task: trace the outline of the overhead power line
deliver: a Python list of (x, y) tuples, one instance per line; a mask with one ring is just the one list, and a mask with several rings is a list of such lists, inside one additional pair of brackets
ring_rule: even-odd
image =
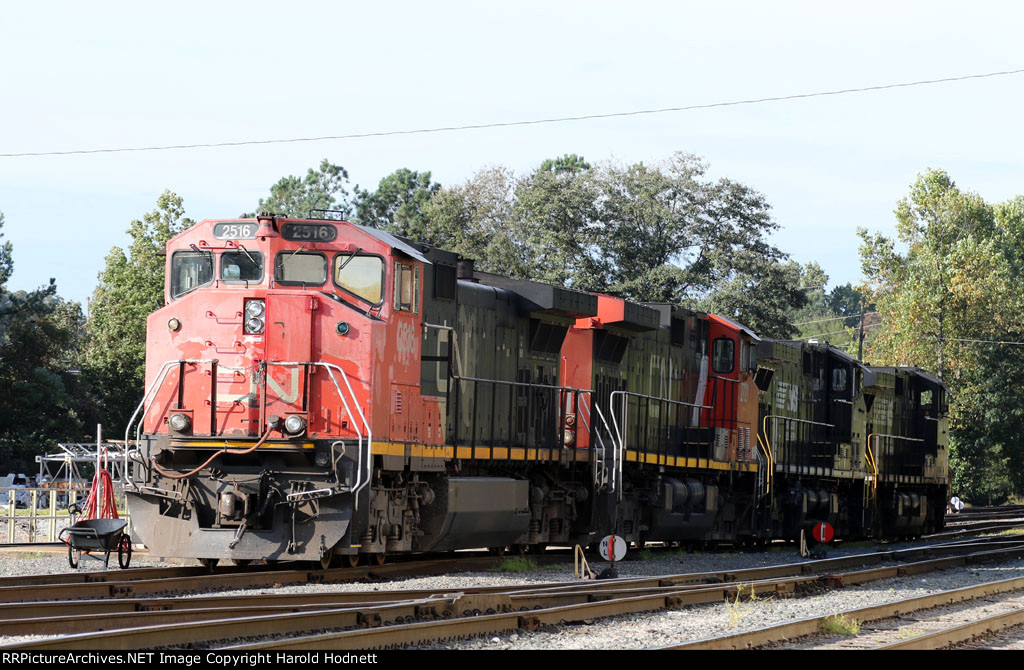
[[(849, 319), (859, 319), (861, 315), (855, 314), (851, 315), (841, 316), (795, 323), (791, 325), (797, 326), (831, 321)], [(865, 312), (863, 316), (867, 316), (877, 314), (874, 310), (873, 312)]]
[[(817, 338), (829, 335), (844, 333), (849, 333), (850, 328), (837, 331), (833, 331), (824, 333), (810, 334), (806, 335), (806, 338)], [(871, 324), (865, 325), (864, 330), (877, 327), (883, 324), (880, 323)]]
[(1003, 345), (1009, 345), (1024, 346), (1024, 342), (1014, 341), (1001, 341), (989, 340), (969, 339), (947, 338), (941, 338), (945, 341), (950, 342), (982, 343), (985, 343)]
[(784, 101), (921, 86), (1022, 74), (1024, 69), (1015, 69), (977, 74), (815, 92), (662, 108), (503, 122), (444, 126), (440, 127), (305, 137), (208, 143), (200, 143), (72, 150), (0, 153), (0, 158), (10, 158), (176, 150), (229, 147), (357, 139), (500, 128), (638, 116)]

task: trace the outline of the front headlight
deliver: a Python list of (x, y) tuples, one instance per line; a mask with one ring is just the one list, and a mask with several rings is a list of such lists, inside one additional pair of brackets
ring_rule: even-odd
[(181, 413), (175, 413), (170, 416), (167, 423), (172, 430), (179, 433), (187, 433), (191, 427), (191, 420), (188, 415)]
[(265, 304), (263, 300), (254, 300), (249, 300), (245, 303), (244, 312), (245, 323), (244, 330), (246, 334), (259, 334), (263, 332), (265, 325), (264, 319), (265, 309)]
[(286, 432), (293, 435), (297, 435), (303, 432), (306, 427), (306, 423), (303, 417), (296, 415), (292, 415), (285, 420), (284, 427)]

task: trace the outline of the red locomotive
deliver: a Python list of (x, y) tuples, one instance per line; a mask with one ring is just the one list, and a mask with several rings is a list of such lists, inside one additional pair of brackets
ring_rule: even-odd
[[(256, 219), (203, 221), (168, 242), (165, 306), (148, 317), (146, 392), (125, 438), (132, 441), (129, 504), (138, 536), (155, 555), (236, 560), (383, 561), (387, 553), (592, 542), (613, 531), (631, 542), (717, 541), (751, 543), (794, 534), (821, 519), (835, 524), (841, 536), (919, 532), (942, 525), (934, 510), (945, 501), (945, 394), (940, 381), (914, 371), (876, 372), (824, 345), (767, 342), (734, 321), (665, 304), (644, 304), (480, 272), (456, 254), (343, 221), (284, 219), (268, 215)], [(860, 426), (855, 415), (900, 380), (914, 388), (917, 418), (893, 420), (898, 402), (873, 403), (872, 424)], [(885, 449), (903, 457), (898, 475), (876, 468)], [(828, 403), (828, 421), (817, 409)]]

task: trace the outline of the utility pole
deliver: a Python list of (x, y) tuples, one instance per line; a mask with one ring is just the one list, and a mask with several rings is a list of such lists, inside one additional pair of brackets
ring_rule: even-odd
[(858, 353), (857, 357), (859, 361), (863, 361), (863, 352), (864, 330), (864, 308), (863, 295), (860, 301), (860, 315)]

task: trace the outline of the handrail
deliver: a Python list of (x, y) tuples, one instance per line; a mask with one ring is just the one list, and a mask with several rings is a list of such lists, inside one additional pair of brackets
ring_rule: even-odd
[(877, 462), (874, 456), (874, 454), (871, 448), (871, 441), (873, 437), (877, 437), (878, 434), (868, 434), (865, 454), (868, 460), (868, 464), (872, 467), (873, 473), (872, 485), (873, 497), (876, 497), (877, 488), (878, 472)]
[[(758, 470), (764, 474), (765, 488), (763, 495), (770, 495), (771, 489), (771, 484), (773, 476), (773, 469), (768, 466), (771, 463), (770, 444), (766, 447), (760, 433), (756, 433), (757, 441), (761, 451), (765, 455), (763, 462), (766, 464)], [(756, 450), (755, 453), (760, 461), (762, 460), (761, 456)], [(765, 440), (767, 440), (767, 434), (765, 434)]]
[[(616, 442), (616, 436), (612, 431), (603, 415), (599, 404), (594, 403), (594, 407), (600, 420), (612, 441), (612, 454), (613, 466), (611, 470), (612, 475), (609, 482), (611, 492), (618, 491), (616, 474), (618, 473), (617, 462), (618, 446)], [(606, 450), (603, 441), (600, 437), (600, 431), (595, 431), (601, 441), (602, 450)], [(606, 470), (607, 472), (607, 466), (604, 464)], [(619, 497), (621, 500), (621, 492)]]
[(769, 419), (773, 419), (773, 433), (774, 431), (774, 421), (781, 419), (785, 421), (789, 421), (811, 425), (816, 425), (831, 428), (835, 428), (834, 424), (824, 423), (784, 416), (785, 415), (766, 415), (763, 420), (762, 425), (763, 433), (768, 446), (769, 465), (771, 474), (768, 476), (773, 477), (775, 468), (775, 460), (771, 443), (768, 437), (767, 424)]
[[(592, 478), (595, 488), (597, 487), (599, 480), (603, 478), (603, 474), (605, 467), (604, 458), (604, 447), (603, 440), (598, 432), (597, 434), (591, 429), (589, 420), (590, 414), (589, 407), (583, 400), (583, 394), (579, 392), (576, 396), (576, 411), (580, 421), (586, 430), (587, 434), (591, 436), (589, 448), (594, 457), (591, 459), (592, 465)], [(593, 440), (595, 436), (601, 447), (600, 453), (596, 450)], [(602, 475), (599, 477), (599, 469)]]
[[(701, 409), (713, 409), (713, 406), (708, 406), (627, 391), (618, 390), (609, 393), (609, 409), (615, 429), (615, 437), (617, 437), (617, 448), (615, 468), (619, 483), (623, 481), (623, 464), (627, 448), (626, 441), (628, 434), (628, 402), (622, 401), (623, 427), (619, 426), (614, 406), (616, 396), (641, 398)], [(622, 491), (620, 486), (619, 493), (619, 500), (622, 500)]]
[[(147, 401), (154, 392), (163, 382), (171, 365), (211, 363), (216, 359), (179, 359), (166, 361), (161, 367), (156, 377), (147, 390), (126, 426), (125, 438), (124, 470), (122, 477), (126, 487), (138, 490), (138, 487), (132, 479), (130, 474), (129, 461), (132, 443), (129, 439), (131, 428), (137, 417)], [(136, 430), (134, 443), (136, 453), (138, 450), (138, 444), (141, 438), (141, 432), (146, 417), (152, 405), (140, 416)]]
[[(369, 455), (372, 448), (372, 431), (344, 370), (338, 365), (322, 361), (267, 361), (266, 366), (319, 366), (326, 370), (356, 434), (358, 446), (357, 477), (351, 489), (355, 497), (355, 507), (358, 508), (358, 493), (367, 486), (372, 475), (372, 460)], [(153, 405), (146, 406), (146, 402), (152, 402), (155, 392), (163, 383), (172, 365), (215, 363), (217, 359), (179, 359), (166, 361), (161, 367), (156, 377), (147, 390), (128, 423), (125, 435), (126, 446), (124, 459), (125, 469), (123, 476), (126, 486), (136, 490), (141, 489), (131, 478), (128, 461), (132, 443), (129, 439), (133, 424), (135, 425), (134, 451), (137, 453), (145, 420)], [(334, 457), (337, 441), (331, 445), (332, 455), (332, 467), (335, 477), (335, 486), (341, 486), (337, 465), (344, 452)], [(354, 414), (347, 398), (338, 383), (335, 372), (339, 372), (356, 410)], [(359, 423), (366, 432), (366, 449), (363, 448), (364, 437)]]
[(871, 442), (872, 438), (886, 438), (897, 439), (914, 442), (925, 442), (924, 439), (908, 437), (897, 435), (872, 433), (868, 435), (866, 446), (866, 454), (873, 469), (873, 492), (877, 494), (878, 472), (877, 458), (871, 448)]
[(462, 381), (489, 383), (521, 387), (546, 389), (591, 394), (595, 392), (591, 389), (583, 389), (574, 387), (539, 384), (528, 382), (518, 382), (505, 380), (469, 377), (458, 376), (453, 374), (451, 378)]
[[(709, 406), (681, 401), (673, 400), (666, 398), (626, 391), (618, 390), (610, 393), (609, 398), (609, 408), (614, 410), (614, 397), (618, 395), (641, 398), (663, 402), (700, 409), (713, 409), (713, 406)], [(617, 422), (615, 412), (611, 411), (612, 419), (624, 448), (624, 440)], [(623, 403), (623, 424), (626, 425), (626, 413), (627, 403)]]
[[(290, 362), (282, 362), (272, 361), (266, 365), (289, 366), (298, 366), (313, 365), (323, 367), (327, 372), (334, 386), (357, 435), (359, 450), (359, 460), (357, 464), (357, 479), (351, 488), (354, 495), (354, 508), (358, 510), (358, 494), (369, 482), (372, 475), (372, 461), (370, 454), (372, 447), (372, 430), (355, 396), (347, 375), (340, 366), (322, 361)], [(362, 433), (345, 397), (341, 391), (333, 372), (335, 370), (340, 373), (367, 435), (366, 442), (366, 456), (365, 460), (366, 478), (363, 482), (363, 472), (361, 467), (363, 460), (363, 440)], [(337, 458), (332, 460), (332, 468), (335, 474), (336, 484), (340, 486), (337, 470)], [(334, 451), (335, 442), (332, 446), (332, 456)]]

